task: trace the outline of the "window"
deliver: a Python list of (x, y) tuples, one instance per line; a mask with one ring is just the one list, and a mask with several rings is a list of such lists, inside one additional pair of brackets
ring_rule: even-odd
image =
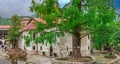
[(67, 52), (68, 50), (68, 45), (67, 47)]
[(40, 46), (40, 50), (42, 50), (42, 46)]
[(89, 47), (88, 45), (88, 49), (89, 51)]
[(35, 46), (33, 46), (33, 50), (35, 50)]
[(47, 47), (47, 42), (46, 45)]

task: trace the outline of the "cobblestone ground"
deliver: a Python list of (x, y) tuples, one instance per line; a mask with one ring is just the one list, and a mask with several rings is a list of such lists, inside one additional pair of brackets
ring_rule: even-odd
[(51, 64), (51, 62), (52, 58), (50, 58), (38, 55), (30, 55), (32, 56), (28, 56), (28, 61), (35, 62), (33, 63), (40, 64)]
[[(45, 57), (40, 55), (30, 55), (29, 54), (28, 59), (27, 61), (32, 62), (34, 62), (29, 64), (32, 64), (34, 63), (39, 64), (51, 64), (51, 60), (52, 58)], [(10, 62), (6, 59), (5, 55), (6, 57), (6, 54), (4, 50), (2, 50), (1, 46), (0, 49), (0, 64), (10, 64)], [(26, 62), (20, 61), (18, 61), (18, 64), (26, 64)]]
[(5, 57), (6, 54), (4, 50), (1, 49), (1, 46), (0, 49), (0, 64), (10, 64), (10, 63)]
[(0, 49), (0, 64), (10, 64), (10, 63), (4, 56), (6, 55), (4, 50), (1, 49), (1, 46)]
[(112, 64), (120, 64), (120, 58), (114, 63)]
[(0, 56), (0, 64), (10, 64), (10, 62), (4, 58), (5, 57)]

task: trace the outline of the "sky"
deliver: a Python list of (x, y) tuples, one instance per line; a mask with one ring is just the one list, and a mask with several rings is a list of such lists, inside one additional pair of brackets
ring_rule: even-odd
[[(6, 18), (10, 18), (12, 15), (16, 14), (20, 16), (28, 16), (33, 15), (29, 10), (29, 8), (31, 4), (31, 0), (0, 0), (0, 17)], [(115, 7), (118, 13), (119, 11), (120, 13), (120, 0), (116, 0), (115, 3)], [(60, 6), (62, 7), (71, 0), (59, 0)], [(41, 0), (36, 0), (38, 2)]]
[(120, 13), (120, 0), (115, 0), (115, 7), (117, 12)]

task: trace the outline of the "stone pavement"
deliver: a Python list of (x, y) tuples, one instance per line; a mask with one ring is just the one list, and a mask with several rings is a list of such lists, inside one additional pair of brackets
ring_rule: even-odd
[(5, 57), (0, 56), (0, 64), (10, 64), (10, 62), (4, 58)]
[(40, 55), (31, 55), (29, 56), (28, 57), (28, 61), (35, 62), (33, 63), (40, 64), (51, 64), (51, 62), (52, 58), (45, 57)]
[(52, 58), (50, 58), (38, 55), (31, 55), (27, 57), (29, 58), (28, 59), (27, 62), (21, 61), (18, 62), (18, 64), (24, 64), (28, 62), (28, 63), (33, 64), (33, 63), (38, 64), (51, 64), (51, 62)]
[(5, 51), (0, 48), (0, 64), (9, 64), (11, 63), (7, 60), (5, 56), (6, 56), (6, 55)]

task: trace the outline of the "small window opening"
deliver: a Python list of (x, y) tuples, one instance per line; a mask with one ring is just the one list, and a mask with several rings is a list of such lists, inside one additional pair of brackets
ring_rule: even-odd
[(33, 46), (33, 50), (35, 50), (35, 46)]
[(40, 46), (40, 50), (42, 50), (42, 46)]

